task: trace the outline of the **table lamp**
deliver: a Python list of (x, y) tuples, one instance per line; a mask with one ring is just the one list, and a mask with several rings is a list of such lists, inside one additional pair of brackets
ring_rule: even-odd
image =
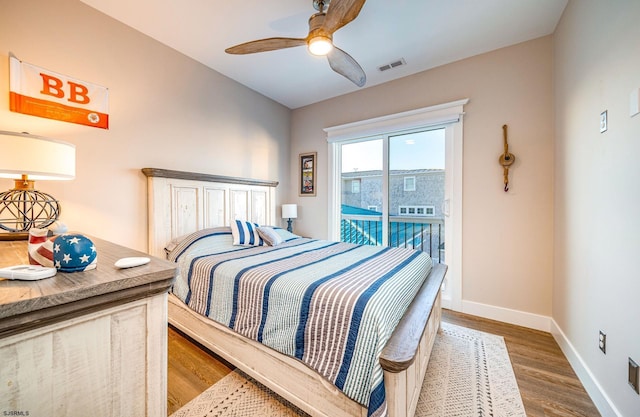
[(297, 217), (297, 205), (295, 204), (283, 204), (282, 207), (282, 218), (284, 219), (288, 219), (287, 222), (287, 230), (288, 232), (292, 232), (292, 219), (298, 218)]
[(49, 194), (35, 190), (35, 180), (69, 180), (75, 178), (75, 145), (53, 139), (22, 133), (0, 131), (0, 178), (9, 178), (14, 179), (15, 185), (13, 189), (0, 193), (0, 228), (11, 233), (1, 235), (13, 235), (16, 239), (25, 238), (31, 228), (45, 228), (57, 220), (60, 214), (60, 206), (58, 200)]

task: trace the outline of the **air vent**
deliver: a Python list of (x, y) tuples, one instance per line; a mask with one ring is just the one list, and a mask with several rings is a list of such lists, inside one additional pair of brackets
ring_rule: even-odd
[(382, 72), (401, 66), (406, 65), (406, 61), (402, 58), (392, 62), (378, 67), (378, 70)]

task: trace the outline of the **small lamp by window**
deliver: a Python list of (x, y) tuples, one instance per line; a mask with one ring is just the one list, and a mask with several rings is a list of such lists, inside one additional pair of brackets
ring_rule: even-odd
[(284, 219), (288, 219), (287, 224), (287, 231), (292, 232), (292, 219), (298, 218), (297, 217), (297, 205), (295, 204), (285, 204), (283, 205), (282, 206), (282, 218)]
[(55, 222), (60, 214), (60, 204), (53, 196), (35, 189), (35, 180), (69, 180), (75, 178), (75, 145), (56, 140), (28, 134), (0, 131), (0, 149), (2, 153), (0, 160), (0, 178), (12, 178), (16, 182), (13, 189), (0, 193), (0, 228), (9, 232), (17, 238), (22, 238), (32, 228), (45, 228)]

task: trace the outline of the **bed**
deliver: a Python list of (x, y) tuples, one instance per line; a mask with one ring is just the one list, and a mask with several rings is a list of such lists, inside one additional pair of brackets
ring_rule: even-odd
[[(252, 225), (275, 225), (275, 189), (278, 183), (146, 168), (142, 171), (148, 177), (149, 253), (158, 256), (169, 256), (178, 262), (178, 276), (169, 303), (169, 323), (174, 326), (313, 416), (360, 416), (375, 415), (396, 417), (413, 415), (432, 346), (440, 321), (440, 287), (446, 271), (446, 265), (435, 264), (424, 254), (400, 249), (367, 247), (295, 236), (279, 228), (271, 228), (282, 242), (274, 246), (256, 244), (262, 235), (251, 229)], [(314, 283), (338, 276), (350, 283), (371, 280), (357, 298), (370, 300), (347, 312), (343, 307), (329, 314), (327, 307), (337, 305), (332, 290), (325, 290), (325, 299), (315, 307), (319, 313), (306, 315), (322, 319), (301, 324), (299, 311), (313, 312), (311, 299), (316, 298), (321, 286)], [(278, 301), (278, 288), (287, 288), (306, 280), (313, 288), (312, 292), (301, 284), (296, 292), (303, 298)], [(376, 315), (374, 326), (367, 325), (369, 312), (379, 310), (384, 306), (385, 323)], [(308, 343), (315, 329), (324, 327), (333, 329), (313, 343)], [(289, 317), (298, 331), (287, 330), (281, 318), (270, 320), (279, 314)], [(263, 288), (269, 288), (269, 319), (259, 300), (266, 300)], [(345, 326), (338, 320), (330, 321), (325, 318), (340, 315), (356, 320)], [(356, 333), (352, 329), (374, 327), (378, 334)], [(279, 313), (271, 311), (279, 304), (298, 306)], [(259, 286), (247, 277), (252, 274), (270, 285)], [(275, 271), (276, 278), (265, 278), (265, 270)], [(376, 276), (361, 271), (388, 270)], [(222, 298), (207, 304), (214, 294), (222, 294)], [(255, 307), (253, 312), (239, 308), (244, 304)], [(328, 360), (322, 355), (328, 352), (339, 359)], [(245, 241), (238, 245), (238, 226)], [(355, 269), (344, 268), (348, 262), (355, 262)], [(242, 296), (239, 288), (251, 288)], [(228, 282), (223, 281), (223, 272), (229, 275)], [(280, 337), (291, 332), (291, 339)], [(392, 296), (394, 303), (383, 302)], [(248, 244), (248, 235), (256, 239)], [(282, 297), (294, 297), (288, 293)]]

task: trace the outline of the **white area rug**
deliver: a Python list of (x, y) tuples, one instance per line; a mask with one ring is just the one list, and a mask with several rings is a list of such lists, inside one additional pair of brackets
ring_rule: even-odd
[(526, 416), (515, 377), (504, 341), (502, 337), (442, 322), (442, 329), (436, 338), (417, 406), (416, 416), (425, 417), (447, 416), (466, 417), (478, 417), (482, 416), (507, 417)]
[[(415, 416), (420, 417), (526, 417), (523, 405), (505, 344), (502, 337), (449, 324), (444, 322), (436, 339)], [(250, 416), (275, 417), (304, 416), (305, 414), (264, 387), (238, 371), (234, 371), (177, 411), (170, 417), (246, 417)]]

